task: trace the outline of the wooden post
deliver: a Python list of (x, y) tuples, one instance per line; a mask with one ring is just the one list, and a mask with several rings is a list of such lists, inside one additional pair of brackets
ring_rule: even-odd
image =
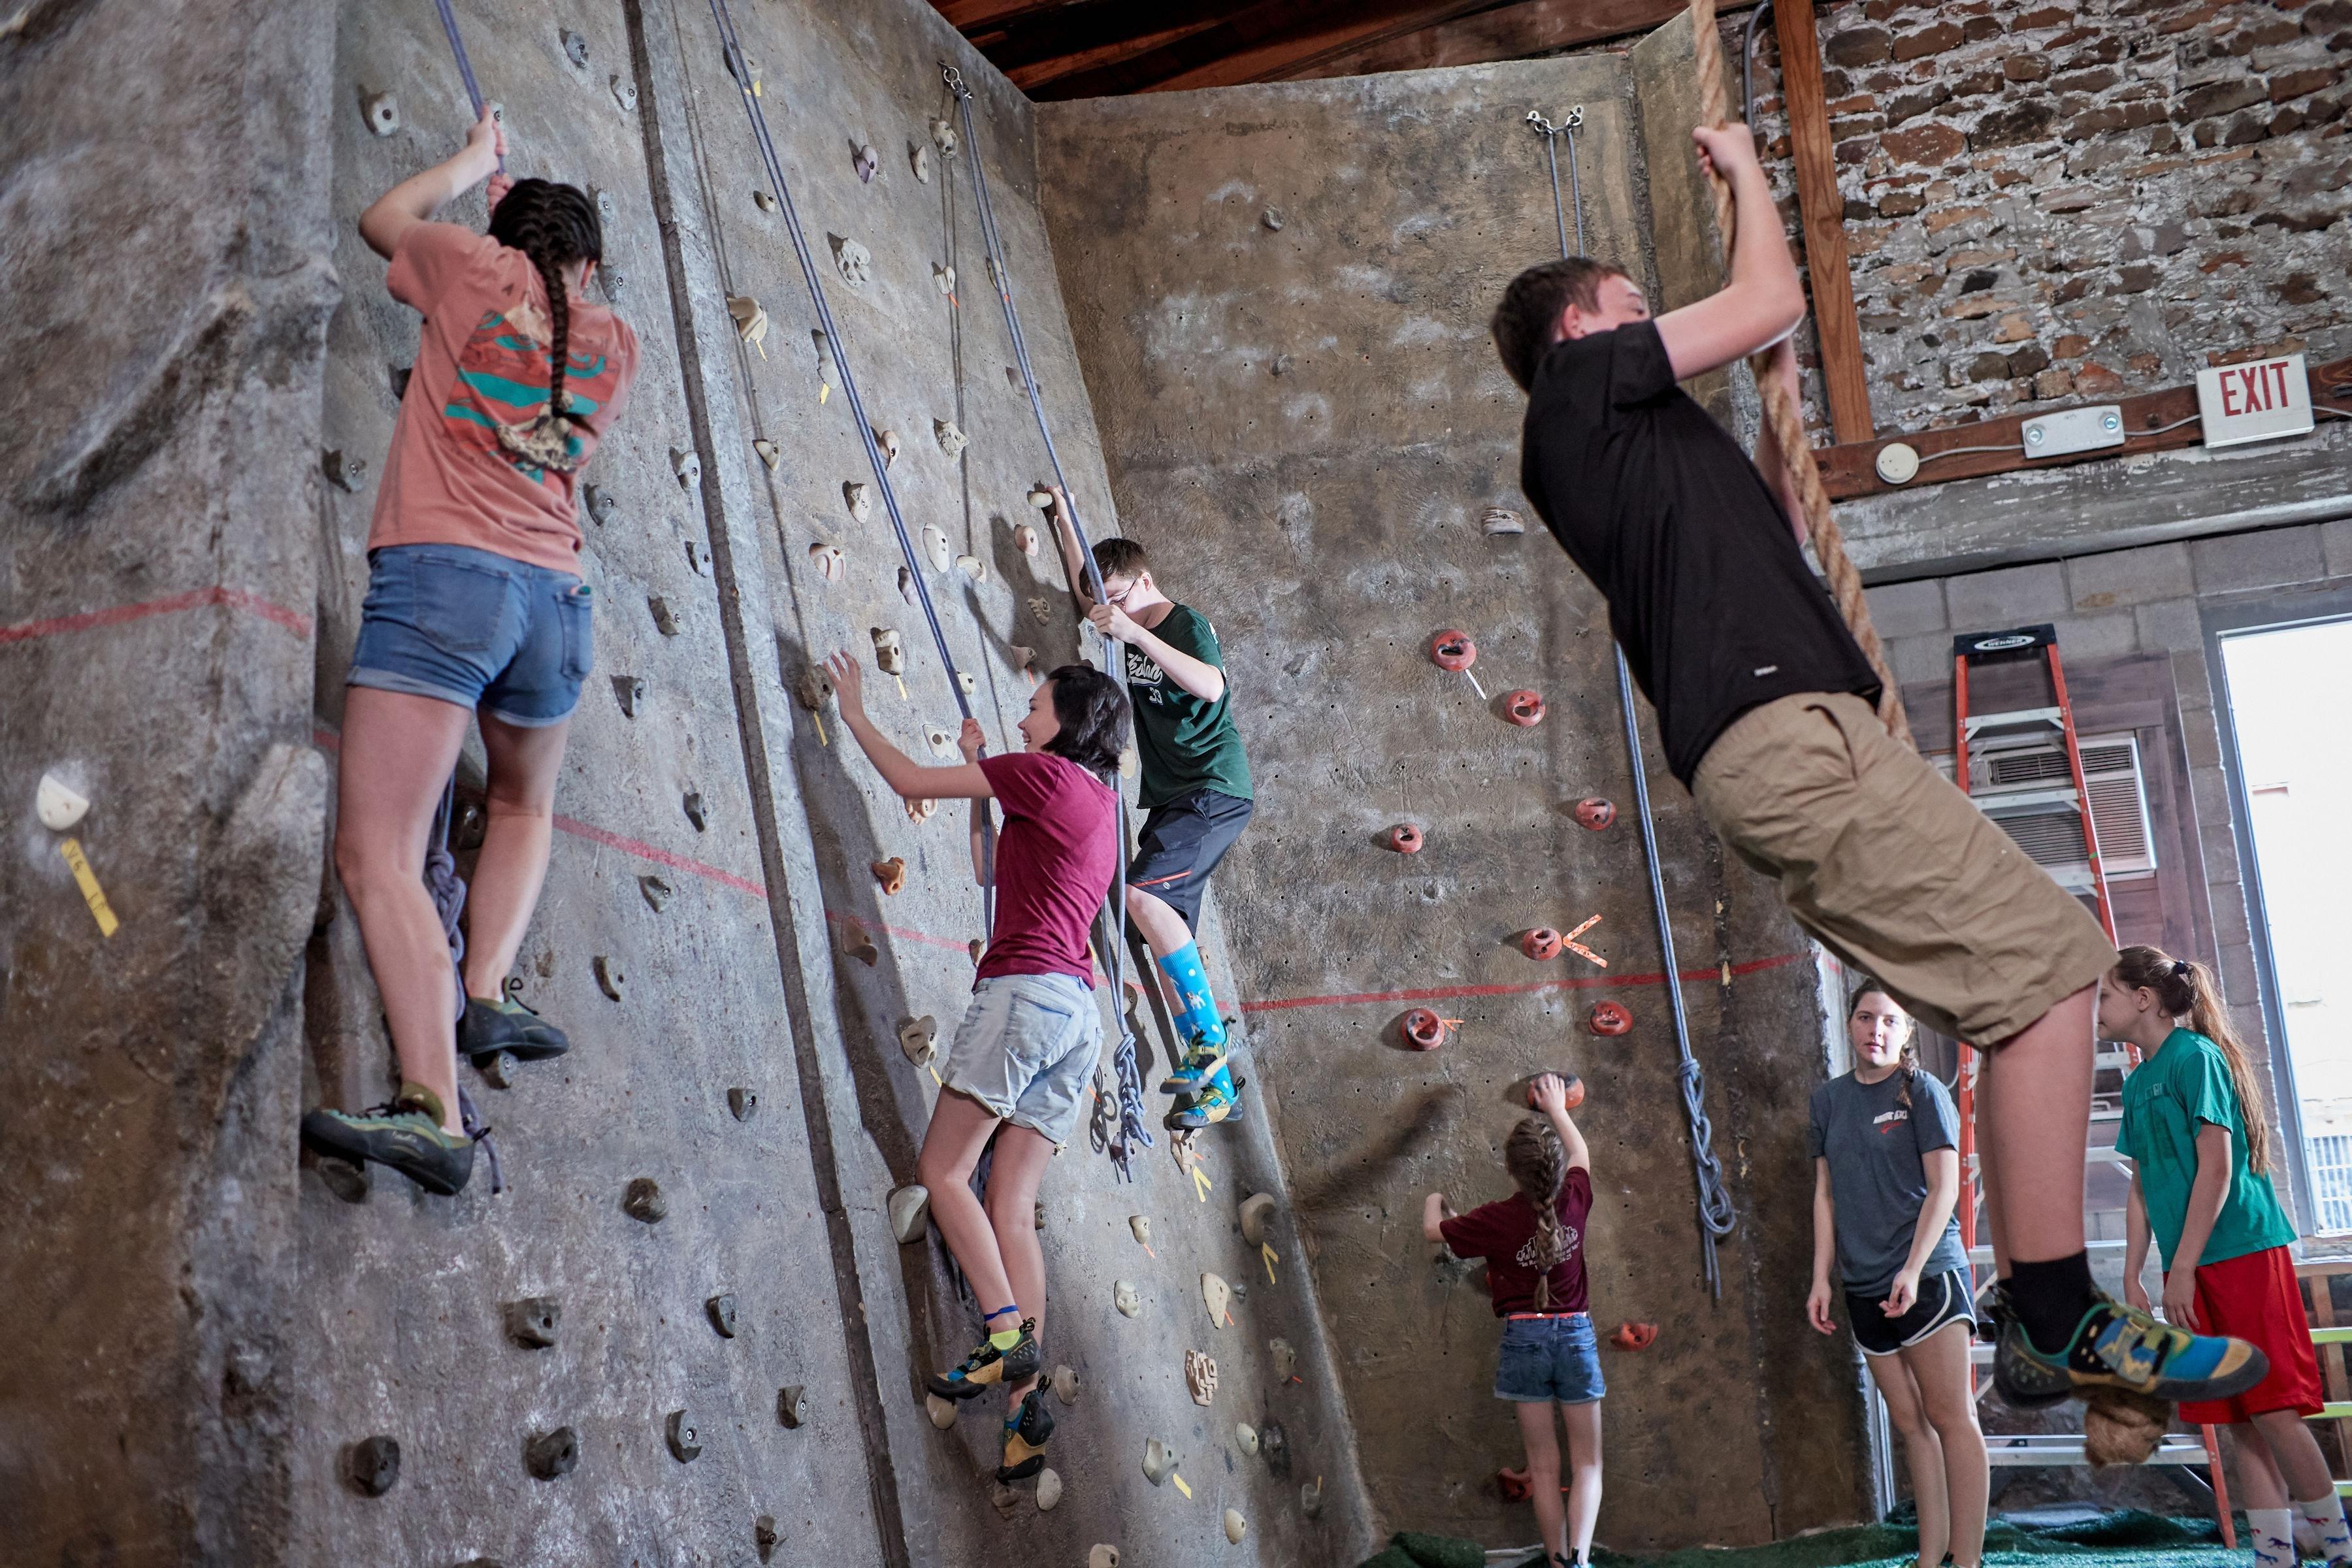
[[(2302, 1264), (2296, 1270), (2301, 1282), (2307, 1285), (2311, 1293), (2310, 1321), (2315, 1327), (2323, 1329), (2337, 1327), (2330, 1282), (2332, 1274), (2346, 1271), (2343, 1263)], [(2333, 1343), (2315, 1346), (2327, 1401), (2339, 1404), (2352, 1399), (2352, 1388), (2348, 1388), (2343, 1347)], [(2352, 1466), (2352, 1422), (2338, 1418), (2334, 1424), (2337, 1439), (2339, 1465)]]
[(1843, 229), (1843, 199), (1838, 188), (1832, 139), (1829, 128), (1812, 0), (1774, 0), (1773, 19), (1780, 51), (1782, 89), (1797, 184), (1814, 318), (1831, 417), (1837, 443), (1869, 440), (1874, 432)]

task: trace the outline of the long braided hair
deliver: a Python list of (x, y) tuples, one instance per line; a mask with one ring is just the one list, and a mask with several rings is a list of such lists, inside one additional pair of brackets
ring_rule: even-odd
[(546, 411), (525, 425), (499, 426), (501, 446), (533, 463), (567, 472), (581, 466), (572, 447), (572, 426), (576, 422), (566, 395), (570, 329), (568, 290), (562, 269), (581, 260), (602, 261), (601, 226), (594, 205), (586, 195), (572, 185), (534, 178), (518, 181), (490, 216), (489, 237), (530, 258), (547, 292), (551, 342), (549, 400)]
[(2248, 1147), (2250, 1171), (2267, 1174), (2273, 1160), (2273, 1135), (2268, 1112), (2247, 1044), (2237, 1035), (2224, 1008), (2220, 984), (2212, 970), (2199, 962), (2177, 959), (2152, 945), (2136, 944), (2123, 948), (2113, 974), (2124, 988), (2148, 988), (2168, 1017), (2188, 1020), (2189, 1029), (2211, 1040), (2223, 1055), (2239, 1100)]
[(1567, 1154), (1558, 1133), (1546, 1117), (1529, 1116), (1519, 1121), (1507, 1140), (1504, 1151), (1505, 1169), (1537, 1212), (1537, 1229), (1533, 1264), (1538, 1275), (1536, 1307), (1540, 1310), (1550, 1306), (1549, 1273), (1567, 1257), (1569, 1237), (1558, 1213), (1559, 1196), (1566, 1176)]

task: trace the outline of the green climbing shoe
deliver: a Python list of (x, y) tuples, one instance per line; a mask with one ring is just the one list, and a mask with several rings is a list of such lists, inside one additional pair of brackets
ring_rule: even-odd
[(525, 1061), (562, 1055), (569, 1049), (568, 1037), (515, 995), (518, 987), (510, 983), (504, 995), (493, 1001), (468, 996), (465, 1014), (457, 1027), (457, 1047), (478, 1067), (501, 1051)]
[(373, 1161), (402, 1173), (429, 1192), (441, 1195), (456, 1195), (469, 1180), (475, 1148), (474, 1141), (460, 1133), (450, 1133), (442, 1127), (442, 1109), (437, 1097), (420, 1085), (405, 1084), (395, 1101), (357, 1114), (323, 1109), (307, 1112), (300, 1122), (301, 1141), (318, 1152), (355, 1163)]
[(1013, 1417), (1006, 1421), (1003, 1461), (995, 1474), (999, 1483), (1008, 1483), (1034, 1476), (1045, 1468), (1045, 1448), (1054, 1430), (1054, 1419), (1045, 1399), (1045, 1387), (1041, 1384), (1024, 1396)]
[(2010, 1381), (2031, 1370), (2038, 1374), (2021, 1391), (2031, 1396), (2032, 1390), (2064, 1378), (2070, 1393), (2079, 1395), (2107, 1387), (2166, 1401), (2209, 1401), (2227, 1398), (2260, 1384), (2269, 1372), (2268, 1358), (2259, 1347), (2231, 1337), (2199, 1335), (2156, 1319), (2152, 1314), (2101, 1296), (2082, 1316), (2065, 1346), (2053, 1353), (2036, 1347), (2013, 1318), (2004, 1325), (1994, 1368), (2005, 1399), (2011, 1397)]
[(1240, 1120), (1243, 1112), (1238, 1092), (1246, 1080), (1234, 1080), (1228, 1072), (1220, 1071), (1211, 1079), (1206, 1089), (1171, 1111), (1163, 1119), (1163, 1124), (1172, 1130), (1196, 1129)]
[(1197, 1044), (1190, 1047), (1180, 1064), (1159, 1086), (1160, 1093), (1173, 1095), (1191, 1095), (1199, 1093), (1209, 1079), (1222, 1071), (1229, 1058), (1229, 1051), (1223, 1043), (1213, 1046)]
[(1997, 1282), (1984, 1296), (1983, 1305), (1988, 1337), (1994, 1342), (1994, 1379), (2003, 1400), (2013, 1407), (2027, 1408), (2050, 1405), (2064, 1400), (2073, 1393), (2073, 1382), (2063, 1370), (2051, 1369), (2022, 1351), (2026, 1340), (2017, 1324), (2005, 1286)]
[(1034, 1319), (1022, 1320), (1019, 1340), (1013, 1346), (1001, 1351), (984, 1340), (957, 1368), (933, 1376), (928, 1381), (930, 1393), (954, 1401), (968, 1399), (993, 1388), (1015, 1385), (1038, 1374), (1042, 1352), (1034, 1334)]

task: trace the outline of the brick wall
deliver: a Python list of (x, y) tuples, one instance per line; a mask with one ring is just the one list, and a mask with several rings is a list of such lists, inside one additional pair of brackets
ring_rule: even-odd
[[(2024, 405), (2119, 395), (2183, 383), (2206, 365), (2274, 352), (2306, 351), (2315, 361), (2352, 353), (2352, 143), (2346, 111), (2352, 96), (2352, 0), (2224, 4), (2210, 0), (1949, 0), (1937, 5), (1862, 0), (1821, 6), (1819, 33), (1874, 416), (1881, 431), (1956, 424)], [(1799, 223), (1769, 23), (1757, 37), (1757, 121), (1792, 234)], [(1727, 57), (1736, 64), (1745, 15), (1726, 18)]]

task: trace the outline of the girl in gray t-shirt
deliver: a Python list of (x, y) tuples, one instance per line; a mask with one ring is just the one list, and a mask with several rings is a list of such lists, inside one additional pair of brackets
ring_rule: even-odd
[(1986, 1448), (1977, 1420), (1969, 1352), (1973, 1330), (1971, 1276), (1953, 1215), (1960, 1191), (1956, 1113), (1948, 1089), (1917, 1064), (1915, 1020), (1877, 982), (1865, 978), (1852, 994), (1847, 1025), (1857, 1067), (1815, 1089), (1811, 1101), (1811, 1149), (1815, 1165), (1813, 1277), (1805, 1310), (1817, 1331), (1834, 1334), (1832, 1263), (1843, 1288), (1853, 1335), (1904, 1444), (1917, 1508), (1920, 1562), (1938, 1563), (1948, 1549), (1958, 1568), (1979, 1568), (1990, 1485)]

